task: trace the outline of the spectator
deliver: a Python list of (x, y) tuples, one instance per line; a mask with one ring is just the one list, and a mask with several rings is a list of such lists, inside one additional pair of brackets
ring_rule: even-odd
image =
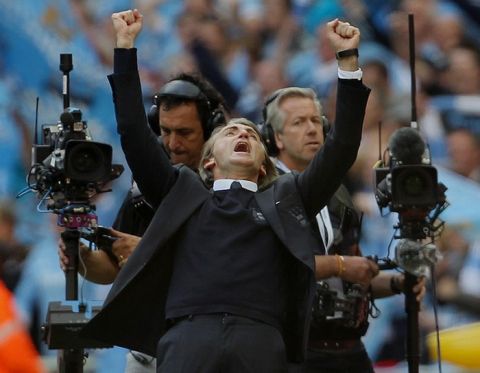
[(14, 209), (15, 207), (12, 202), (5, 200), (0, 202), (0, 278), (10, 291), (14, 291), (21, 274), (21, 273), (25, 259), (29, 251), (28, 247), (18, 241), (16, 229), (17, 229), (17, 219)]
[(450, 169), (465, 177), (466, 177), (480, 183), (480, 136), (473, 133), (467, 129), (457, 129), (447, 134), (447, 150), (450, 157)]

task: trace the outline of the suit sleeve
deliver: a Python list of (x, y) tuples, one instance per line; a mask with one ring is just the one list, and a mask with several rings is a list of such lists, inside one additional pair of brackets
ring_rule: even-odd
[(305, 171), (298, 176), (298, 186), (304, 206), (309, 217), (313, 218), (318, 211), (326, 205), (331, 197), (340, 185), (345, 175), (355, 161), (361, 140), (362, 128), (366, 105), (370, 90), (358, 80), (352, 80), (338, 79), (336, 114), (336, 122), (326, 139), (324, 145), (314, 158)]
[(137, 64), (136, 49), (132, 49), (115, 49), (114, 56), (114, 74), (108, 76), (112, 91), (117, 125), (117, 131), (120, 135), (121, 145), (128, 164), (132, 172), (133, 177), (146, 199), (154, 208), (158, 206), (177, 178), (177, 172), (170, 162), (156, 136), (148, 125), (144, 104)]

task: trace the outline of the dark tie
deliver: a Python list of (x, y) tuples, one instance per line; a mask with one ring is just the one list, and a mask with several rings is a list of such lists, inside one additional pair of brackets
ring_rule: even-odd
[(247, 208), (253, 197), (253, 193), (243, 187), (241, 183), (237, 181), (233, 181), (230, 185), (230, 189), (219, 191), (214, 192), (215, 199), (222, 208), (229, 209), (237, 211), (236, 209), (243, 209)]
[(232, 190), (236, 190), (241, 189), (243, 188), (240, 182), (236, 181), (233, 181), (230, 186), (231, 191)]

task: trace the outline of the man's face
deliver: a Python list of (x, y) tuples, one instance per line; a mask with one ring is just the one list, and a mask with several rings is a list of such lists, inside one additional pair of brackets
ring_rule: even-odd
[(257, 182), (259, 176), (265, 175), (265, 167), (263, 164), (265, 160), (265, 151), (258, 133), (252, 128), (246, 125), (232, 123), (221, 129), (215, 136), (215, 142), (213, 146), (213, 158), (207, 161), (205, 168), (209, 168), (213, 170), (214, 178), (222, 178), (245, 179)]
[(466, 131), (460, 130), (462, 131), (454, 131), (447, 136), (447, 150), (450, 157), (450, 167), (456, 172), (466, 177), (467, 177), (480, 166), (480, 150), (476, 144), (472, 134), (470, 134)]
[(303, 171), (323, 144), (324, 140), (323, 133), (322, 117), (317, 107), (312, 99), (303, 97), (288, 97), (283, 100), (280, 105), (280, 109), (285, 113), (285, 118), (283, 131), (275, 133), (276, 142), (279, 152), (279, 159), (283, 162), (291, 169), (299, 171)]
[(203, 130), (196, 106), (194, 102), (190, 102), (165, 110), (161, 106), (159, 113), (161, 134), (164, 146), (171, 158), (172, 164), (182, 163), (193, 169), (197, 169), (200, 160), (202, 147), (204, 143)]

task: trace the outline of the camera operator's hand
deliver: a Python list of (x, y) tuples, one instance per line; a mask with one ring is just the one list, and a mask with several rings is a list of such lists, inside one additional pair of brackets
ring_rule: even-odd
[[(424, 277), (417, 277), (417, 281), (415, 285), (413, 287), (413, 292), (416, 296), (416, 300), (420, 303), (423, 299), (426, 293), (426, 278)], [(394, 276), (394, 279), (397, 283), (398, 288), (403, 292), (405, 291), (404, 283), (405, 281), (405, 276), (402, 274)]]
[(141, 13), (136, 9), (135, 9), (112, 14), (111, 18), (116, 35), (116, 48), (125, 48), (129, 49), (134, 47), (134, 43), (136, 38), (141, 30), (143, 21), (143, 17)]
[(121, 267), (124, 265), (128, 258), (135, 249), (141, 239), (141, 237), (136, 236), (124, 233), (110, 228), (111, 236), (118, 238), (112, 243), (112, 252), (116, 257), (118, 262), (118, 266)]
[[(389, 272), (381, 272), (372, 282), (372, 292), (374, 298), (381, 298), (391, 296), (397, 294), (404, 293), (405, 289), (404, 284), (405, 278), (404, 274), (393, 273)], [(425, 277), (418, 277), (417, 282), (412, 289), (414, 294), (416, 295), (416, 300), (420, 303), (423, 299), (426, 293), (426, 281)]]
[[(79, 254), (81, 258), (78, 269), (80, 274), (90, 281), (101, 284), (108, 284), (112, 283), (118, 273), (118, 266), (110, 258), (106, 252), (99, 250), (91, 251), (87, 246), (80, 242), (79, 247)], [(60, 238), (58, 242), (58, 252), (60, 265), (61, 269), (65, 272), (70, 260), (66, 254), (66, 247), (64, 241)]]
[[(69, 259), (66, 253), (66, 247), (64, 242), (62, 238), (59, 238), (58, 242), (58, 246), (57, 250), (59, 257), (60, 268), (65, 272), (69, 263)], [(88, 255), (89, 251), (88, 247), (82, 243), (80, 242), (79, 250), (79, 254), (82, 258), (83, 259)]]
[(319, 255), (315, 255), (315, 275), (317, 280), (333, 277), (338, 277), (346, 281), (358, 284), (367, 289), (372, 280), (379, 272), (378, 264), (366, 258), (358, 256)]
[(344, 265), (344, 269), (339, 273), (338, 271), (336, 275), (342, 279), (348, 282), (355, 283), (359, 284), (366, 288), (369, 286), (373, 278), (378, 275), (379, 271), (378, 265), (372, 261), (366, 258), (358, 256), (343, 256)]

